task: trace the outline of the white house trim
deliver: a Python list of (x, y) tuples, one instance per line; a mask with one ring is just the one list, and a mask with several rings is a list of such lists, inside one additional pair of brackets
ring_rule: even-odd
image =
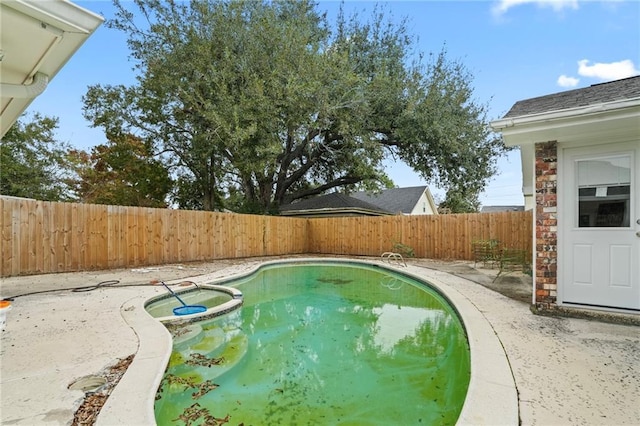
[(0, 5), (0, 135), (1, 138), (35, 98), (46, 89), (47, 85), (96, 29), (100, 26), (104, 19), (100, 16), (84, 9), (66, 0), (1, 0)]
[(614, 138), (619, 134), (623, 136), (629, 133), (630, 129), (635, 129), (636, 132), (640, 131), (640, 123), (637, 119), (640, 109), (640, 98), (617, 101), (582, 107), (496, 120), (491, 123), (492, 129), (502, 132), (506, 146), (529, 145), (539, 142), (555, 140), (559, 142), (583, 141), (585, 139), (595, 139), (603, 135), (607, 135), (607, 140)]
[(520, 146), (521, 154), (523, 181), (523, 193), (525, 200), (525, 210), (533, 209), (535, 202), (535, 178), (534, 171), (535, 167), (534, 148), (535, 143), (550, 141), (556, 141), (564, 146), (577, 145), (581, 146), (622, 142), (637, 139), (640, 134), (640, 98), (631, 99), (543, 113), (497, 120), (490, 123), (493, 129), (502, 133), (504, 141), (507, 146)]
[(518, 101), (504, 117), (491, 123), (493, 129), (502, 133), (505, 145), (520, 146), (522, 155), (523, 191), (527, 208), (532, 208), (534, 216), (534, 259), (533, 302), (537, 309), (590, 309), (639, 313), (640, 308), (640, 183), (640, 75), (579, 89)]

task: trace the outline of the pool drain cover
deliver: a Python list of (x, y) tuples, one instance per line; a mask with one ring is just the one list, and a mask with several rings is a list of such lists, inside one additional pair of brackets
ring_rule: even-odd
[(73, 390), (80, 390), (84, 392), (94, 392), (107, 383), (107, 381), (104, 377), (96, 376), (86, 376), (76, 380), (68, 386), (68, 389)]

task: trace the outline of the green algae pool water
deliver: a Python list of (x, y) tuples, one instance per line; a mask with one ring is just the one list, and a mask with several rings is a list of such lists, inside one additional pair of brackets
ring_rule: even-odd
[(454, 425), (463, 406), (470, 378), (470, 352), (463, 325), (455, 311), (439, 293), (424, 283), (379, 267), (344, 262), (288, 263), (263, 267), (253, 274), (224, 285), (236, 287), (244, 293), (244, 305), (237, 310), (220, 317), (186, 325), (169, 327), (174, 337), (174, 347), (170, 362), (157, 395), (155, 414), (158, 425), (205, 424), (262, 425), (412, 425)]

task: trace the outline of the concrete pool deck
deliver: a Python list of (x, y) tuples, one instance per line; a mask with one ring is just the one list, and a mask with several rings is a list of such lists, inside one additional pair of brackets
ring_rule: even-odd
[[(175, 283), (187, 279), (202, 280), (226, 277), (251, 270), (270, 258), (221, 261), (190, 265), (171, 265), (163, 267), (5, 278), (0, 285), (0, 295), (4, 298), (53, 289), (75, 288), (118, 279), (119, 287), (106, 287), (84, 292), (61, 291), (20, 296), (14, 299), (0, 343), (0, 423), (22, 425), (47, 424), (69, 424), (84, 396), (84, 391), (67, 389), (71, 383), (81, 377), (98, 375), (118, 360), (135, 353), (134, 362), (121, 381), (122, 389), (132, 386), (124, 395), (117, 386), (98, 419), (98, 424), (140, 424), (124, 410), (111, 408), (110, 403), (119, 399), (128, 401), (130, 408), (139, 411), (143, 402), (135, 397), (153, 390), (153, 381), (158, 379), (156, 371), (171, 344), (169, 336), (158, 322), (145, 315), (136, 315), (140, 302), (166, 291), (162, 287), (147, 285), (153, 278)], [(580, 319), (537, 316), (530, 312), (528, 304), (503, 296), (473, 281), (487, 280), (484, 270), (474, 279), (471, 266), (467, 265), (472, 281), (450, 273), (453, 264), (419, 259), (409, 261), (409, 267), (399, 269), (446, 287), (473, 309), (477, 321), (488, 323), (484, 330), (496, 336), (508, 362), (517, 393), (516, 413), (523, 425), (631, 425), (640, 423), (640, 327)], [(147, 371), (139, 376), (136, 371)]]

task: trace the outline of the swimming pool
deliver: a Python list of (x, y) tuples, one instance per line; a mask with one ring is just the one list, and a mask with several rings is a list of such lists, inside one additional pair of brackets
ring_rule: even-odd
[(240, 289), (244, 295), (244, 307), (225, 316), (170, 328), (174, 337), (174, 350), (154, 405), (157, 424), (174, 424), (213, 416), (222, 420), (228, 416), (232, 424), (455, 424), (462, 409), (470, 379), (470, 355), (465, 330), (456, 312), (441, 294), (421, 281), (374, 266), (345, 262), (306, 262), (269, 265), (246, 277), (223, 284)]

